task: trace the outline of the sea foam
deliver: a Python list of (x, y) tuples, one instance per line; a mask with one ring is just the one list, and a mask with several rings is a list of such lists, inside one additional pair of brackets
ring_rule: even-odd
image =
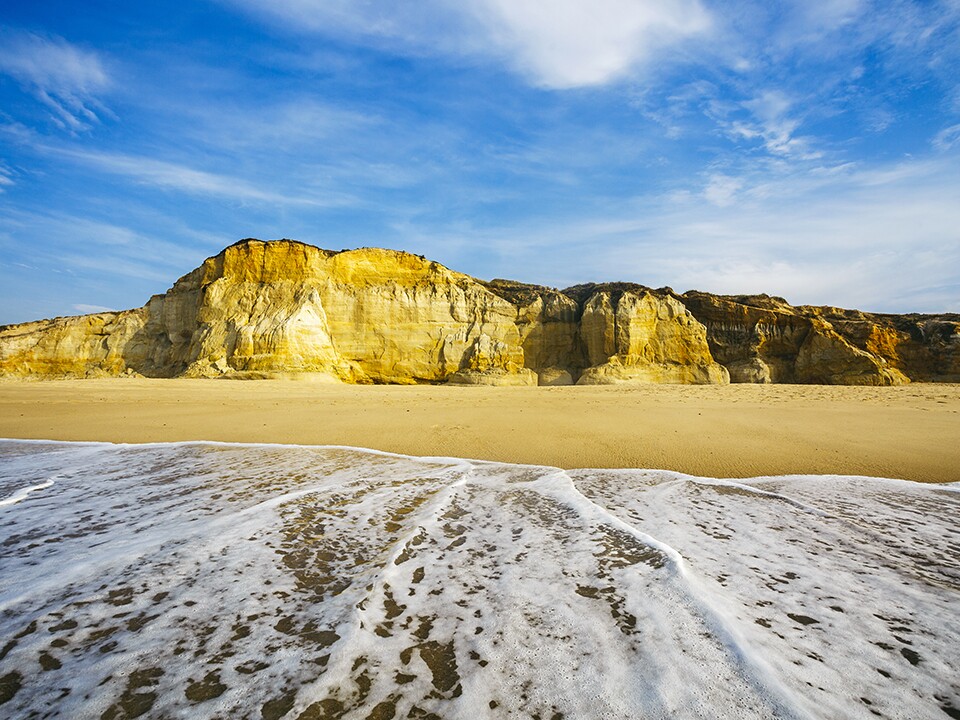
[(960, 492), (953, 486), (855, 477), (782, 477), (729, 481), (647, 470), (575, 470), (439, 458), (413, 458), (351, 448), (201, 443), (123, 445), (0, 440), (0, 715), (6, 717), (455, 718), (960, 717)]

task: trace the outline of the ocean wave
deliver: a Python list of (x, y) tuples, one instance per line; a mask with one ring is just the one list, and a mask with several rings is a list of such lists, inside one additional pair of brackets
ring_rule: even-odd
[(60, 717), (455, 718), (888, 717), (959, 717), (960, 495), (955, 487), (870, 478), (794, 476), (721, 481), (656, 470), (573, 470), (445, 458), (415, 458), (353, 448), (199, 443), (132, 445), (2, 440), (0, 452), (0, 715)]

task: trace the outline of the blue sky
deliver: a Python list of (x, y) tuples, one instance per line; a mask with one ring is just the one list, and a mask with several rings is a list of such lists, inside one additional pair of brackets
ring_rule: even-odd
[(560, 287), (587, 281), (622, 280), (723, 293), (769, 292), (799, 303), (839, 305), (877, 311), (960, 312), (960, 0), (779, 2), (684, 0), (417, 0), (198, 0), (181, 3), (6, 1), (0, 7), (0, 323), (138, 305), (239, 237), (290, 237), (333, 249), (371, 245), (413, 251), (480, 278), (504, 277)]

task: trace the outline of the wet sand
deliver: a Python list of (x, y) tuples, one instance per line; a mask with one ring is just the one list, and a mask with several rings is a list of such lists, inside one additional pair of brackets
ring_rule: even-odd
[(745, 477), (792, 474), (833, 474), (879, 476), (930, 482), (960, 481), (960, 385), (918, 384), (889, 388), (777, 385), (502, 388), (438, 386), (341, 386), (302, 380), (150, 380), (0, 381), (0, 437), (127, 442), (162, 442), (191, 440), (346, 445), (421, 456), (449, 456), (564, 467), (639, 468), (667, 469), (707, 477)]

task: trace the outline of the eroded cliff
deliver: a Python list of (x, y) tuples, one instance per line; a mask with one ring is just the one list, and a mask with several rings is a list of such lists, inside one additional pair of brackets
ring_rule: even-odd
[(729, 370), (732, 382), (768, 382), (867, 385), (895, 385), (913, 381), (960, 382), (960, 316), (884, 315), (829, 307), (791, 306), (782, 299), (768, 296), (717, 296), (699, 292), (689, 292), (681, 296), (682, 301), (705, 326), (712, 356)]
[(785, 382), (856, 384), (897, 384), (914, 380), (960, 381), (960, 316), (881, 316), (831, 308), (792, 307), (780, 299), (763, 296), (724, 297), (695, 292), (682, 294), (630, 284), (582, 285), (564, 291), (501, 280), (482, 282), (410, 253), (370, 248), (335, 252), (288, 240), (266, 242), (248, 239), (226, 248), (139, 309), (34, 322), (0, 328), (0, 375), (47, 377), (137, 374), (154, 377), (261, 377), (301, 373), (351, 383), (580, 384), (631, 382), (668, 383)]

